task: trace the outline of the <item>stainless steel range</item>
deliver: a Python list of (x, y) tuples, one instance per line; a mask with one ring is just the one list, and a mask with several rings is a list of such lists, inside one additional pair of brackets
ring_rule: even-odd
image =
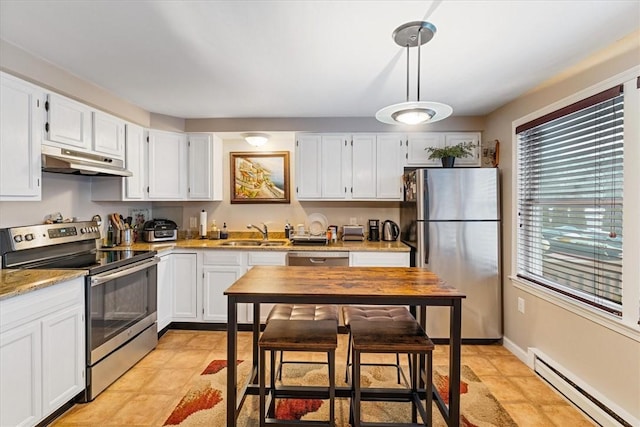
[(79, 222), (18, 227), (0, 229), (0, 251), (3, 268), (38, 269), (78, 269), (88, 271), (85, 281), (86, 333), (86, 358), (87, 364), (85, 401), (92, 400), (157, 345), (157, 259), (155, 251), (97, 250), (100, 236), (97, 222)]

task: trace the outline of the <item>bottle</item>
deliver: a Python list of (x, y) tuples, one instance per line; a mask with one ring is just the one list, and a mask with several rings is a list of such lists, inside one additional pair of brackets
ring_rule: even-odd
[(226, 224), (226, 222), (224, 222), (223, 225), (223, 227), (220, 233), (220, 239), (227, 239), (228, 237), (228, 232)]
[(284, 230), (286, 240), (290, 238), (291, 232), (291, 226), (287, 219), (285, 225)]
[(106, 240), (105, 245), (106, 247), (110, 247), (115, 246), (114, 234), (114, 230), (112, 225), (111, 222), (109, 222), (107, 231), (106, 236)]

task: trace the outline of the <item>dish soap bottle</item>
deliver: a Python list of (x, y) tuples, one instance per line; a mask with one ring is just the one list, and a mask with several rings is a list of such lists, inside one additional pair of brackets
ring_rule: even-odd
[(285, 238), (288, 239), (290, 238), (291, 234), (291, 226), (287, 219), (284, 228)]
[(228, 232), (226, 224), (226, 222), (224, 222), (223, 225), (223, 227), (220, 234), (220, 239), (227, 239), (228, 237)]
[(220, 238), (220, 232), (217, 227), (216, 222), (214, 219), (212, 222), (211, 228), (210, 239), (216, 240)]

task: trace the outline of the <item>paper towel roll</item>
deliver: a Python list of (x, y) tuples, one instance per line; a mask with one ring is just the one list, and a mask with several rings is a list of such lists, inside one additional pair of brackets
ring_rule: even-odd
[(207, 235), (207, 213), (204, 209), (200, 214), (200, 224), (199, 228), (200, 232), (200, 236), (205, 239)]

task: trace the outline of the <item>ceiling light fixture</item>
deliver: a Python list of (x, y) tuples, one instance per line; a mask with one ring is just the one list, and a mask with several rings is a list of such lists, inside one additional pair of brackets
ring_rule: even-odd
[[(406, 102), (394, 104), (381, 109), (376, 114), (376, 119), (383, 123), (392, 124), (398, 124), (415, 125), (435, 122), (443, 119), (451, 115), (454, 110), (448, 105), (436, 102), (420, 101), (420, 46), (430, 41), (436, 33), (436, 27), (432, 24), (425, 21), (414, 21), (402, 25), (393, 32), (393, 36), (395, 43), (407, 49), (407, 69)], [(417, 74), (417, 101), (409, 101), (409, 47), (418, 47)]]
[(244, 133), (240, 135), (245, 139), (245, 141), (251, 145), (258, 147), (266, 144), (269, 139), (270, 135), (265, 133)]

